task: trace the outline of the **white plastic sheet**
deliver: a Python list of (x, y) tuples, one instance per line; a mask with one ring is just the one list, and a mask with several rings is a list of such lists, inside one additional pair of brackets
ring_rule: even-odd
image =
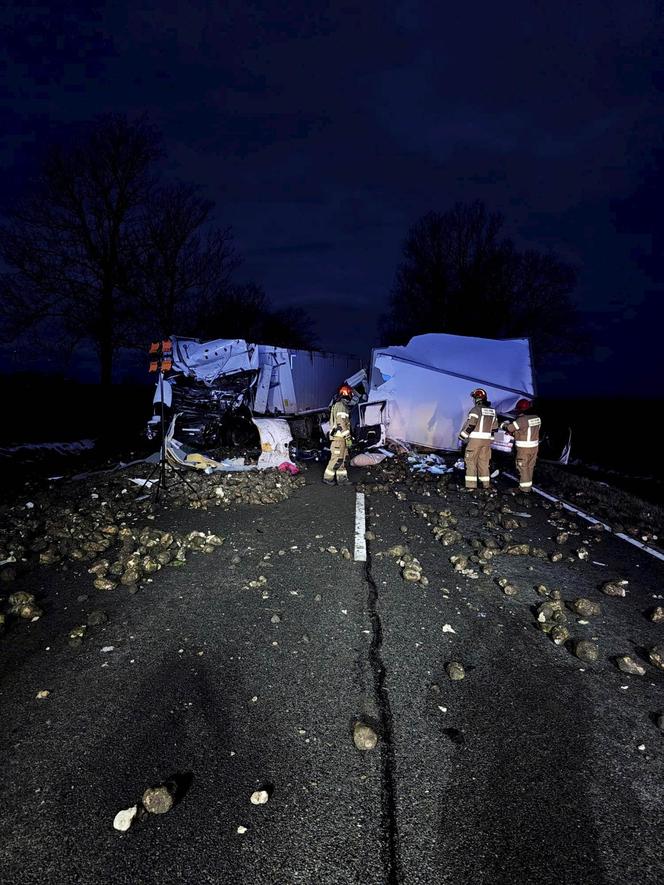
[(351, 460), (351, 465), (357, 467), (369, 467), (380, 463), (388, 457), (381, 452), (366, 452), (355, 455)]
[(287, 421), (283, 419), (254, 418), (253, 422), (259, 430), (261, 445), (261, 454), (258, 461), (258, 469), (264, 469), (276, 467), (283, 463), (292, 463), (289, 451), (289, 445), (292, 440), (292, 435)]

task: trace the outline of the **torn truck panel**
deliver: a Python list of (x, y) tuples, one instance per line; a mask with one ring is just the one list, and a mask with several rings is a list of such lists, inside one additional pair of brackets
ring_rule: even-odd
[(174, 349), (172, 362), (174, 372), (195, 380), (210, 384), (222, 376), (228, 376), (241, 372), (256, 371), (260, 368), (258, 349), (256, 345), (250, 344), (241, 339), (219, 339), (202, 343), (197, 340), (174, 336), (170, 340)]
[(361, 361), (357, 358), (336, 354), (283, 348), (262, 344), (252, 344), (240, 339), (221, 339), (205, 342), (173, 337), (173, 378), (181, 377), (219, 389), (234, 378), (245, 382), (243, 386), (247, 404), (255, 414), (277, 414), (292, 415), (327, 407), (333, 393), (347, 376), (361, 370)]
[[(174, 336), (170, 339), (173, 352), (172, 369), (164, 380), (164, 404), (170, 415), (177, 414), (177, 434), (179, 438), (198, 446), (211, 447), (218, 443), (231, 445), (246, 444), (256, 436), (256, 427), (251, 424), (252, 416), (301, 416), (326, 410), (335, 392), (346, 377), (358, 373), (362, 366), (359, 359), (342, 355), (277, 347), (270, 345), (249, 343), (242, 339), (218, 339), (206, 342)], [(310, 435), (315, 434), (318, 416), (307, 418), (305, 423)], [(154, 402), (159, 423), (161, 403), (157, 392)]]
[(458, 434), (472, 404), (470, 393), (475, 386), (484, 387), (493, 406), (502, 414), (510, 412), (521, 397), (533, 397), (535, 392), (529, 339), (498, 340), (433, 333), (413, 337), (406, 346), (382, 347), (373, 350), (370, 368), (368, 402), (361, 413), (361, 423), (375, 423), (377, 417), (385, 425), (385, 437), (403, 441), (408, 444), (437, 449), (455, 450), (458, 444)]

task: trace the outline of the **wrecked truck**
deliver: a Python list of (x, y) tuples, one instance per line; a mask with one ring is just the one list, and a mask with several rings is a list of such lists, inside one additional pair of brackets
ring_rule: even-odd
[[(241, 339), (219, 339), (207, 342), (177, 337), (171, 338), (173, 349), (172, 370), (164, 376), (163, 395), (168, 414), (176, 416), (175, 437), (198, 448), (257, 444), (259, 435), (263, 453), (279, 448), (283, 455), (292, 438), (302, 447), (322, 448), (326, 440), (328, 407), (340, 383), (349, 383), (356, 392), (352, 417), (355, 452), (379, 448), (392, 441), (406, 448), (455, 451), (460, 447), (458, 435), (471, 406), (470, 391), (479, 385), (485, 388), (498, 414), (509, 415), (519, 399), (536, 396), (530, 340), (526, 338), (502, 340), (434, 333), (415, 336), (405, 345), (373, 348), (367, 369), (357, 357), (249, 343)], [(503, 452), (511, 450), (512, 438), (498, 430), (492, 448)], [(159, 422), (160, 384), (156, 385), (154, 422)]]
[[(528, 338), (499, 340), (439, 333), (431, 333), (412, 337), (407, 345), (379, 347), (372, 350), (366, 401), (359, 404), (359, 424), (369, 427), (381, 426), (384, 438), (403, 443), (405, 448), (417, 447), (425, 449), (454, 451), (460, 447), (458, 436), (472, 404), (469, 391), (478, 386), (486, 389), (490, 401), (499, 414), (510, 414), (519, 399), (535, 397), (534, 373), (530, 342)], [(498, 450), (509, 451), (511, 438), (498, 430), (493, 447)]]
[(154, 414), (148, 426), (155, 432), (160, 423), (162, 396), (167, 424), (174, 420), (171, 432), (174, 437), (191, 447), (202, 448), (257, 444), (260, 435), (262, 451), (269, 451), (277, 437), (282, 445), (288, 433), (294, 440), (319, 442), (321, 420), (325, 418), (332, 397), (341, 382), (361, 370), (361, 360), (352, 356), (250, 343), (242, 339), (220, 339), (204, 342), (195, 339), (172, 336), (170, 340), (172, 347), (172, 367), (157, 384), (153, 402)]

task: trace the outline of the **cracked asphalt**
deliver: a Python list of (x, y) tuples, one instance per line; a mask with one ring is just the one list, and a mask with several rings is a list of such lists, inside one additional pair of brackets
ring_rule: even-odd
[[(589, 541), (589, 560), (555, 563), (523, 556), (497, 556), (494, 576), (462, 577), (451, 568), (448, 549), (436, 542), (427, 521), (409, 509), (417, 501), (453, 510), (465, 539), (485, 534), (479, 500), (451, 487), (445, 498), (404, 492), (404, 501), (388, 494), (367, 494), (368, 562), (356, 563), (318, 548), (353, 546), (355, 489), (323, 487), (316, 465), (307, 471), (307, 485), (279, 505), (159, 514), (155, 526), (213, 530), (227, 540), (215, 554), (192, 556), (185, 569), (164, 568), (137, 594), (95, 591), (85, 570), (40, 569), (20, 587), (35, 592), (46, 615), (34, 624), (17, 624), (0, 642), (0, 759), (0, 881), (20, 885), (48, 880), (57, 883), (374, 883), (659, 883), (664, 880), (664, 737), (652, 720), (664, 707), (664, 674), (648, 664), (645, 678), (619, 673), (612, 656), (628, 653), (640, 658), (664, 630), (643, 615), (664, 588), (662, 564), (607, 534), (596, 536), (581, 522), (564, 551)], [(534, 627), (538, 583), (560, 588), (566, 600), (583, 594), (602, 603), (602, 615), (584, 626), (570, 620), (573, 635), (596, 639), (602, 653), (598, 664), (585, 665)], [(116, 812), (139, 801), (145, 788), (173, 776), (186, 780), (188, 788), (172, 812), (140, 821), (122, 835), (111, 827)], [(513, 537), (552, 549), (551, 512), (534, 500)], [(422, 563), (429, 586), (405, 583), (389, 548), (405, 542)], [(65, 637), (93, 608), (107, 611), (109, 623), (90, 629), (81, 649), (69, 648)], [(358, 718), (371, 724), (381, 736), (376, 750), (362, 753), (353, 747), (352, 727)], [(627, 598), (607, 598), (597, 591), (602, 581), (619, 576), (630, 580)], [(451, 683), (443, 668), (452, 659), (465, 664), (466, 679)], [(517, 597), (505, 597), (494, 581), (504, 575), (520, 588)], [(271, 793), (267, 806), (252, 806), (248, 797), (263, 786)]]

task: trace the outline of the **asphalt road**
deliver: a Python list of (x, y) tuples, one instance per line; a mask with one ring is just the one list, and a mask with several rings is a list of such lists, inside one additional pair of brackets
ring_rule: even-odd
[[(486, 535), (481, 500), (451, 488), (446, 498), (417, 494), (404, 485), (402, 499), (379, 493), (367, 495), (368, 563), (358, 563), (319, 547), (353, 548), (355, 489), (324, 487), (314, 466), (304, 487), (280, 505), (160, 515), (155, 525), (212, 530), (227, 539), (218, 553), (192, 557), (185, 568), (161, 570), (137, 595), (94, 591), (86, 570), (39, 570), (29, 582), (46, 613), (37, 623), (16, 625), (0, 642), (0, 760), (0, 882), (7, 883), (276, 883), (584, 883), (664, 882), (664, 738), (653, 718), (664, 706), (664, 673), (648, 665), (645, 678), (619, 673), (612, 656), (628, 653), (638, 658), (664, 631), (643, 615), (664, 589), (662, 564), (607, 534), (596, 536), (582, 523), (563, 549), (570, 552), (587, 539), (590, 558), (554, 563), (521, 555), (492, 559), (495, 573), (472, 579), (455, 573), (429, 525), (409, 508), (416, 501), (451, 509), (466, 540)], [(583, 626), (571, 618), (572, 634), (597, 639), (602, 659), (585, 665), (536, 629), (532, 608), (540, 599), (533, 588), (541, 582), (561, 589), (566, 600), (583, 594), (602, 603), (602, 616)], [(167, 815), (146, 817), (122, 835), (111, 827), (116, 812), (139, 801), (145, 788), (171, 777), (181, 783), (179, 803)], [(552, 511), (534, 500), (513, 537), (553, 549)], [(406, 543), (423, 565), (428, 587), (404, 582), (390, 546)], [(67, 646), (66, 633), (99, 607), (108, 612), (108, 624), (90, 629), (80, 650)], [(352, 728), (358, 718), (373, 725), (381, 737), (375, 751), (360, 752), (353, 745)], [(602, 581), (619, 576), (630, 580), (627, 598), (607, 598), (597, 591)], [(451, 660), (463, 661), (467, 674), (461, 682), (450, 682), (443, 667)], [(517, 597), (505, 597), (494, 581), (504, 575), (520, 588)], [(263, 786), (271, 793), (267, 806), (252, 806), (248, 797)]]

